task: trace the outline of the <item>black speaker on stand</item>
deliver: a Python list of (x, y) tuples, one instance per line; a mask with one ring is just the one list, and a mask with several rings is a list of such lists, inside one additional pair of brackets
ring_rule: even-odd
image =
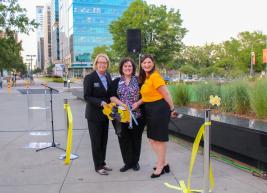
[(141, 30), (139, 29), (127, 29), (127, 51), (131, 53), (140, 53), (141, 51)]

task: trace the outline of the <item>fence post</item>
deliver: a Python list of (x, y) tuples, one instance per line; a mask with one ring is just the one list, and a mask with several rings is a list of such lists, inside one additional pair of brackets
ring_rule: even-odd
[(8, 80), (7, 86), (8, 90), (8, 94), (12, 93), (11, 92), (11, 87), (12, 85), (11, 80)]
[[(204, 189), (203, 187), (204, 193), (209, 193), (210, 181), (209, 177), (210, 171), (210, 125), (206, 124), (205, 125), (205, 130), (204, 135), (205, 133), (204, 140), (204, 185), (203, 183)], [(211, 117), (210, 114), (211, 110), (210, 109), (206, 109), (205, 112), (205, 123), (206, 123), (211, 121)]]
[(71, 82), (69, 78), (67, 81), (67, 86), (69, 90), (70, 88), (70, 84)]
[[(73, 144), (68, 144), (69, 137), (68, 139), (69, 132), (72, 132), (72, 127), (70, 131), (69, 130), (69, 122), (67, 109), (65, 109), (65, 117), (66, 129), (67, 127), (66, 132), (66, 152), (64, 154), (60, 155), (59, 159), (65, 159), (65, 164), (67, 164), (68, 166), (69, 162), (66, 162), (66, 158), (68, 150), (68, 145), (72, 145)], [(67, 159), (73, 160), (79, 158), (79, 156), (75, 154), (72, 154), (70, 151), (70, 158)], [(68, 105), (68, 99), (64, 99), (64, 107)], [(72, 139), (71, 140), (72, 142)]]
[[(66, 126), (66, 138), (67, 140), (68, 130), (69, 125), (68, 120), (68, 115), (66, 110), (64, 110), (65, 112), (65, 118), (64, 118)], [(68, 99), (64, 99), (64, 106), (68, 104)]]

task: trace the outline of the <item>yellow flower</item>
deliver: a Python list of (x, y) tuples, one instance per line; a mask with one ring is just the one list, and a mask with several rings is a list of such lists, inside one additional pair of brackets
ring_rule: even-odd
[(209, 103), (213, 106), (217, 105), (219, 107), (221, 102), (221, 98), (216, 95), (215, 98), (212, 94), (210, 97)]

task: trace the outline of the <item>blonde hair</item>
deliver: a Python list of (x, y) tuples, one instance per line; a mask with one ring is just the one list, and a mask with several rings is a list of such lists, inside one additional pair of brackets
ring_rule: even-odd
[(99, 53), (101, 54), (98, 54), (95, 58), (93, 65), (94, 69), (96, 69), (97, 62), (100, 57), (103, 57), (107, 60), (108, 68), (110, 63), (109, 57), (105, 54), (103, 53)]

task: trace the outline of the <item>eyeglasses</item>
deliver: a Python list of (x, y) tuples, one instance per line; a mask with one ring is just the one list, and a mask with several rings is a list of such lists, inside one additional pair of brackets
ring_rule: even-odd
[(99, 61), (101, 62), (97, 62), (97, 64), (107, 64), (107, 62), (105, 62)]

